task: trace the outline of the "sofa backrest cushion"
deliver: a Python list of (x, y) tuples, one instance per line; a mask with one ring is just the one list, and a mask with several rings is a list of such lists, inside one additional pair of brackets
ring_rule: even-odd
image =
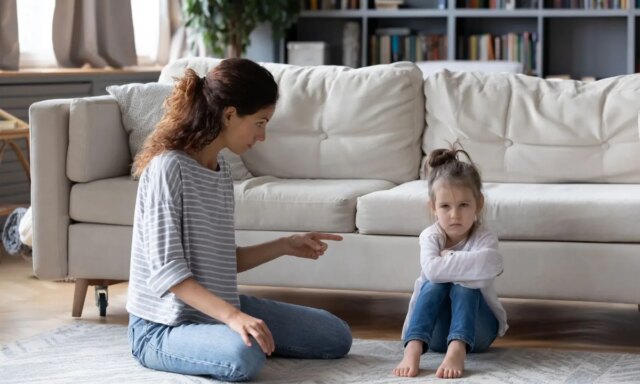
[(98, 96), (96, 97), (78, 98), (71, 101), (69, 112), (69, 140), (67, 152), (66, 172), (69, 179), (75, 182), (87, 182), (100, 179), (126, 175), (129, 171), (131, 160), (127, 144), (127, 136), (122, 126), (118, 104), (109, 96)]
[[(420, 70), (412, 63), (405, 62), (356, 69), (337, 66), (304, 67), (269, 63), (262, 64), (272, 73), (279, 86), (280, 97), (274, 115), (267, 128), (267, 140), (256, 145), (242, 157), (249, 170), (256, 176), (267, 175), (286, 178), (342, 179), (346, 178), (381, 179), (398, 183), (417, 179), (421, 155), (420, 138), (424, 129), (424, 105), (423, 82)], [(159, 82), (170, 82), (183, 74), (186, 67), (192, 68), (202, 76), (220, 62), (216, 59), (190, 58), (176, 61), (163, 69)]]
[(128, 135), (130, 152), (133, 159), (142, 147), (146, 138), (153, 130), (162, 117), (164, 110), (164, 100), (169, 97), (173, 89), (172, 84), (156, 83), (148, 83), (146, 84), (134, 83), (122, 85), (112, 85), (105, 88), (116, 100), (121, 111), (122, 123), (125, 130)]
[[(142, 148), (146, 139), (161, 119), (164, 113), (164, 102), (171, 94), (174, 88), (172, 84), (162, 83), (132, 83), (123, 85), (114, 85), (107, 87), (107, 91), (114, 97), (120, 108), (124, 130), (128, 136), (131, 159), (133, 159)], [(222, 154), (229, 163), (232, 175), (235, 180), (242, 180), (252, 177), (240, 157), (225, 149)]]
[(565, 81), (551, 81), (525, 75), (473, 73), (455, 73), (444, 71), (425, 78), (427, 128), (423, 140), (423, 150), (427, 153), (458, 139), (480, 168), (485, 182), (591, 182), (640, 183), (640, 137), (638, 125), (638, 112), (640, 108), (640, 75), (628, 75), (604, 79), (595, 82)]

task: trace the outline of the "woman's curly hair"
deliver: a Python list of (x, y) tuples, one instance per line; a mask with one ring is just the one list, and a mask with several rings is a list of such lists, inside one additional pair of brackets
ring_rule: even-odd
[(278, 87), (271, 73), (263, 67), (249, 59), (224, 59), (204, 77), (200, 77), (193, 69), (186, 69), (184, 76), (178, 80), (172, 93), (165, 101), (165, 113), (153, 132), (146, 139), (142, 149), (134, 159), (133, 170), (134, 177), (139, 177), (154, 157), (168, 150), (181, 150), (191, 154), (198, 152), (218, 137), (223, 130), (223, 114), (226, 107), (235, 107), (239, 116), (251, 115), (262, 109), (275, 105), (278, 98)]

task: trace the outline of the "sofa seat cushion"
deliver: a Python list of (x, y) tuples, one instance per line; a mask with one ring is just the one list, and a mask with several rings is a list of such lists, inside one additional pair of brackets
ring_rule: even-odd
[(428, 207), (428, 191), (427, 180), (416, 180), (404, 183), (392, 189), (374, 192), (358, 198), (357, 203), (356, 226), (360, 233), (365, 234), (406, 235), (419, 235), (422, 230), (432, 223)]
[(353, 232), (355, 227), (356, 199), (360, 196), (376, 191), (393, 188), (395, 184), (382, 180), (330, 180), (308, 179), (281, 179), (270, 176), (262, 176), (235, 183), (236, 229), (301, 231)]
[[(355, 226), (356, 199), (360, 196), (376, 191), (393, 188), (396, 184), (381, 180), (327, 180), (283, 179), (267, 176), (234, 182), (236, 229), (269, 230), (354, 232)], [(126, 176), (85, 183), (79, 183), (72, 186), (70, 198), (70, 218), (79, 222), (121, 225), (132, 225), (138, 182)]]
[[(596, 242), (640, 242), (640, 228), (637, 224), (637, 218), (640, 213), (640, 185), (614, 184), (529, 184), (507, 183), (484, 183), (486, 202), (484, 216), (486, 223), (504, 240), (573, 241)], [(428, 210), (427, 181), (416, 180), (385, 191), (379, 191), (360, 197), (357, 204), (356, 226), (362, 234), (376, 234), (417, 235), (434, 220)]]
[(70, 196), (70, 218), (79, 222), (121, 225), (132, 225), (133, 221), (138, 182), (127, 176), (113, 178), (104, 179), (86, 183), (77, 183), (72, 186)]

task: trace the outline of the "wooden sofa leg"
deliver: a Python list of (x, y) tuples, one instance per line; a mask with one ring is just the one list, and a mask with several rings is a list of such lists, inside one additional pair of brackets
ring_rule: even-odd
[(75, 287), (73, 303), (72, 312), (72, 317), (81, 317), (89, 283), (89, 279), (81, 279), (77, 278), (75, 283)]

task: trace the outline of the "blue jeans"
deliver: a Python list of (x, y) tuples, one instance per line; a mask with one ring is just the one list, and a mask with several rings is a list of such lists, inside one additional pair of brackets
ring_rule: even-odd
[(467, 352), (481, 352), (487, 350), (497, 336), (499, 322), (486, 303), (480, 290), (467, 288), (451, 283), (432, 283), (427, 281), (423, 285), (417, 298), (414, 309), (403, 340), (405, 345), (412, 340), (419, 340), (423, 342), (423, 353), (430, 349), (436, 352), (446, 352), (449, 343), (453, 340), (463, 341), (467, 346)]
[[(152, 322), (130, 315), (128, 334), (133, 356), (144, 366), (153, 369), (191, 375), (209, 375), (218, 380), (231, 381), (243, 381), (253, 379), (265, 364), (266, 356), (254, 340), (250, 348), (244, 344), (239, 334), (223, 324), (205, 324), (189, 323), (176, 326), (169, 326)], [(240, 302), (242, 311), (265, 322), (273, 336), (275, 344), (275, 356), (302, 358), (321, 358), (330, 359), (343, 357), (349, 352), (352, 342), (352, 336), (348, 324), (327, 311), (248, 296), (240, 295)]]

